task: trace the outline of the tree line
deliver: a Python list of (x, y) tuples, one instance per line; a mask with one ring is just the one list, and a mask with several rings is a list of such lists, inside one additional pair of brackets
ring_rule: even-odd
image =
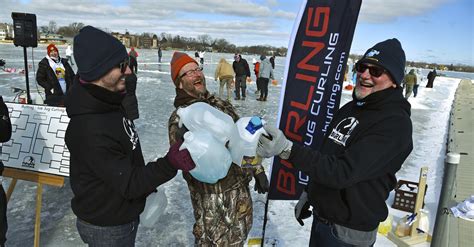
[[(213, 38), (208, 34), (199, 35), (195, 38), (169, 34), (169, 33), (164, 32), (159, 35), (156, 35), (162, 48), (165, 49), (177, 49), (193, 51), (213, 51), (225, 53), (232, 53), (236, 52), (244, 54), (261, 54), (282, 56), (286, 56), (287, 52), (287, 47), (279, 47), (279, 48), (267, 45), (237, 46), (222, 38)], [(75, 22), (65, 26), (58, 27), (55, 21), (50, 21), (48, 25), (39, 27), (39, 31), (43, 33), (52, 33), (61, 35), (65, 37), (72, 37), (79, 33), (79, 30), (85, 26), (85, 24)], [(442, 64), (422, 62), (407, 61), (407, 66), (413, 67), (426, 68), (441, 70), (445, 70), (465, 72), (474, 72), (474, 67), (461, 64)], [(146, 32), (135, 36), (148, 37), (153, 37), (154, 34)], [(354, 60), (360, 59), (361, 55), (351, 54), (350, 57)], [(105, 29), (104, 31), (110, 32), (109, 30)]]
[[(287, 51), (287, 47), (275, 47), (267, 45), (237, 46), (222, 38), (213, 38), (208, 34), (199, 35), (195, 38), (169, 34), (169, 33), (164, 32), (156, 36), (162, 49), (176, 49), (196, 51), (213, 51), (225, 53), (234, 53), (236, 52), (246, 54), (262, 54), (282, 56), (286, 56)], [(61, 35), (65, 37), (72, 37), (79, 33), (80, 29), (84, 27), (86, 24), (74, 22), (66, 26), (58, 27), (55, 21), (50, 21), (48, 25), (38, 27), (40, 33), (48, 33)], [(145, 33), (134, 35), (141, 37), (152, 37), (156, 35), (145, 31)], [(127, 30), (124, 34), (129, 34)], [(104, 31), (109, 32), (106, 28)]]

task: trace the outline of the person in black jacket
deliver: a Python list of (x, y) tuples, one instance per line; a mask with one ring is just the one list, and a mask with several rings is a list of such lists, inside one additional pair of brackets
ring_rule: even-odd
[(275, 55), (272, 55), (272, 58), (271, 56), (269, 60), (270, 62), (273, 70), (274, 68), (275, 70)]
[(180, 141), (171, 146), (166, 156), (145, 164), (137, 132), (132, 121), (128, 119), (122, 109), (121, 104), (125, 90), (125, 77), (131, 73), (128, 63), (128, 58), (125, 47), (113, 36), (91, 26), (85, 26), (74, 39), (74, 55), (78, 70), (78, 75), (66, 99), (66, 110), (70, 120), (65, 136), (65, 141), (70, 153), (70, 183), (74, 196), (71, 202), (72, 209), (77, 218), (77, 229), (83, 241), (91, 246), (134, 246), (140, 214), (144, 209), (146, 198), (158, 186), (168, 181), (176, 175), (178, 169), (189, 171), (195, 167), (188, 150), (179, 151)]
[[(245, 100), (246, 96), (246, 82), (247, 78), (251, 79), (250, 78), (251, 75), (249, 66), (246, 60), (242, 58), (240, 54), (235, 54), (234, 58), (233, 67), (235, 74), (235, 91), (236, 95), (235, 100), (241, 100), (239, 99)], [(241, 96), (241, 92), (242, 94), (242, 99)]]
[(437, 75), (436, 69), (434, 69), (428, 73), (427, 77), (428, 81), (425, 87), (428, 88), (433, 88), (433, 84), (435, 79)]
[[(12, 129), (11, 123), (10, 121), (8, 109), (3, 100), (2, 96), (0, 96), (0, 142), (6, 142), (11, 139)], [(8, 229), (7, 220), (7, 201), (5, 192), (2, 185), (2, 179), (0, 176), (0, 245), (1, 247), (5, 246), (7, 229)], [(2, 161), (0, 159), (0, 175), (1, 177), (4, 167)], [(1, 154), (1, 145), (0, 147), (0, 156)]]
[(74, 79), (75, 75), (74, 71), (69, 64), (67, 59), (64, 59), (59, 56), (58, 50), (54, 44), (50, 44), (47, 48), (47, 56), (40, 61), (36, 75), (36, 79), (39, 85), (45, 89), (45, 93), (46, 97), (45, 102), (47, 105), (54, 106), (64, 106), (64, 98), (66, 93), (69, 89)]
[(295, 216), (302, 225), (303, 219), (312, 215), (308, 207), (313, 206), (313, 224), (309, 246), (370, 246), (375, 243), (378, 224), (386, 219), (388, 211), (385, 201), (388, 197), (390, 191), (395, 188), (397, 181), (395, 174), (413, 149), (412, 138), (412, 125), (410, 117), (410, 105), (403, 96), (400, 84), (404, 76), (405, 54), (398, 39), (390, 39), (379, 43), (369, 49), (356, 65), (357, 75), (357, 83), (353, 93), (353, 100), (338, 110), (330, 124), (320, 150), (314, 150), (289, 141), (280, 130), (266, 125), (265, 129), (272, 138), (260, 137), (257, 154), (263, 157), (277, 156), (290, 162), (297, 169), (308, 175), (310, 180), (295, 209)]

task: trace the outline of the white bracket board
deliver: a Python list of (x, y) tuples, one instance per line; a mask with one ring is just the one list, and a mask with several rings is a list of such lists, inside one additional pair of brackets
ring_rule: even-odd
[(32, 105), (12, 103), (6, 103), (8, 108), (12, 125), (12, 138), (2, 146), (1, 159), (6, 167), (35, 171), (56, 175), (65, 176), (69, 176), (69, 161), (70, 155), (64, 140), (65, 134), (69, 121), (64, 107), (54, 107), (39, 105)]

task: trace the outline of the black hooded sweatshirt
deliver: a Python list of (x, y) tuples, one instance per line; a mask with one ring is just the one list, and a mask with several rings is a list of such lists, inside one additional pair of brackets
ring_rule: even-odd
[(74, 196), (71, 202), (72, 209), (78, 218), (94, 225), (103, 226), (112, 226), (125, 224), (137, 219), (144, 208), (146, 196), (158, 186), (174, 177), (177, 172), (164, 157), (145, 165), (138, 136), (132, 121), (126, 118), (121, 106), (122, 95), (114, 93), (93, 84), (81, 84), (76, 78), (66, 100), (66, 108), (70, 121), (65, 136), (65, 141), (70, 153), (70, 183)]
[(387, 217), (388, 211), (385, 201), (388, 197), (390, 191), (394, 189), (397, 181), (395, 175), (413, 148), (412, 139), (412, 125), (410, 117), (410, 105), (402, 95), (402, 88), (389, 88), (372, 94), (362, 100), (358, 100), (353, 96), (354, 100), (343, 106), (335, 115), (324, 138), (320, 151), (315, 151), (307, 147), (303, 147), (295, 144), (292, 149), (289, 160), (295, 167), (309, 175), (308, 194), (310, 202), (319, 216), (337, 224), (353, 229), (363, 231), (371, 231), (377, 228), (379, 223)]

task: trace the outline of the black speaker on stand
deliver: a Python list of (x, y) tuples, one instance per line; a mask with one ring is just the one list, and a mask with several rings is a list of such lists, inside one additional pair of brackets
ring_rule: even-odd
[(29, 78), (26, 47), (37, 47), (38, 42), (37, 41), (37, 31), (36, 16), (35, 14), (23, 13), (12, 12), (11, 17), (12, 15), (14, 30), (14, 46), (23, 46), (24, 55), (25, 71), (26, 81), (27, 101), (28, 105), (32, 103), (29, 86)]

